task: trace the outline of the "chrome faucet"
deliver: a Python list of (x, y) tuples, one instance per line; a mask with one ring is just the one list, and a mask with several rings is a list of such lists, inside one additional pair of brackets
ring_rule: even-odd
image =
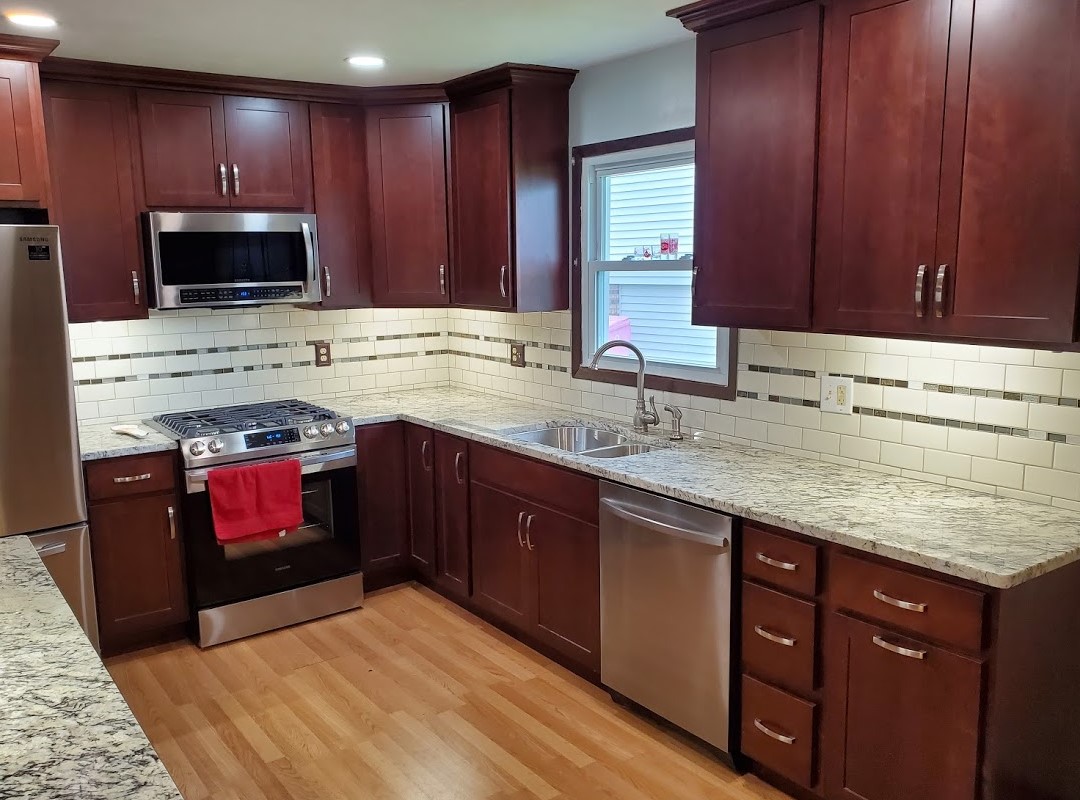
[(633, 419), (633, 427), (636, 432), (647, 433), (650, 425), (660, 425), (660, 418), (655, 406), (655, 397), (651, 398), (652, 410), (647, 410), (644, 392), (644, 381), (646, 365), (645, 357), (639, 348), (629, 341), (621, 340), (612, 340), (601, 346), (593, 355), (588, 368), (595, 370), (602, 355), (609, 350), (618, 347), (623, 347), (634, 353), (639, 363), (636, 382), (637, 394), (635, 412)]

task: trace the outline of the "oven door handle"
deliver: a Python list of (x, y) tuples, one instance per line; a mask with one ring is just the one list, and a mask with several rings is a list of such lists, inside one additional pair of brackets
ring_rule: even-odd
[[(356, 465), (357, 450), (354, 445), (350, 447), (296, 456), (261, 460), (254, 463), (267, 463), (273, 461), (296, 460), (300, 462), (302, 474), (312, 474)], [(253, 462), (225, 465), (203, 469), (188, 470), (184, 473), (186, 494), (194, 494), (206, 491), (209, 473), (217, 469), (226, 469), (239, 466), (249, 465)]]

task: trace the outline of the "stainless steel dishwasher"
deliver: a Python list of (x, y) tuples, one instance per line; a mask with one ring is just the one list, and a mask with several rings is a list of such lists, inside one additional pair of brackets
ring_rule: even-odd
[(728, 754), (729, 750), (731, 617), (731, 517), (608, 482), (602, 482), (600, 492), (601, 624), (601, 682), (610, 689)]

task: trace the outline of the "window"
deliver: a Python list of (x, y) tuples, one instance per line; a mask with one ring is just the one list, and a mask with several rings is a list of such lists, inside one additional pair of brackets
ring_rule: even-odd
[[(599, 346), (616, 338), (631, 341), (641, 349), (648, 361), (648, 375), (725, 387), (728, 383), (730, 344), (728, 329), (691, 325), (691, 299), (693, 272), (694, 166), (693, 140), (589, 156), (592, 146), (577, 149), (576, 155), (581, 158), (582, 237), (581, 246), (581, 317), (574, 323), (580, 325), (581, 363), (586, 364)], [(600, 360), (600, 369), (636, 373), (637, 361), (628, 350), (612, 349)], [(695, 388), (653, 383), (656, 387), (695, 392)]]

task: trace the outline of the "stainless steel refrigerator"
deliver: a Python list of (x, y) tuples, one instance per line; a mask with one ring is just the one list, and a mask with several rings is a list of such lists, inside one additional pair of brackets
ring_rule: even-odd
[(99, 645), (80, 450), (78, 442), (59, 232), (57, 226), (31, 225), (0, 225), (0, 537), (28, 534), (92, 643)]

